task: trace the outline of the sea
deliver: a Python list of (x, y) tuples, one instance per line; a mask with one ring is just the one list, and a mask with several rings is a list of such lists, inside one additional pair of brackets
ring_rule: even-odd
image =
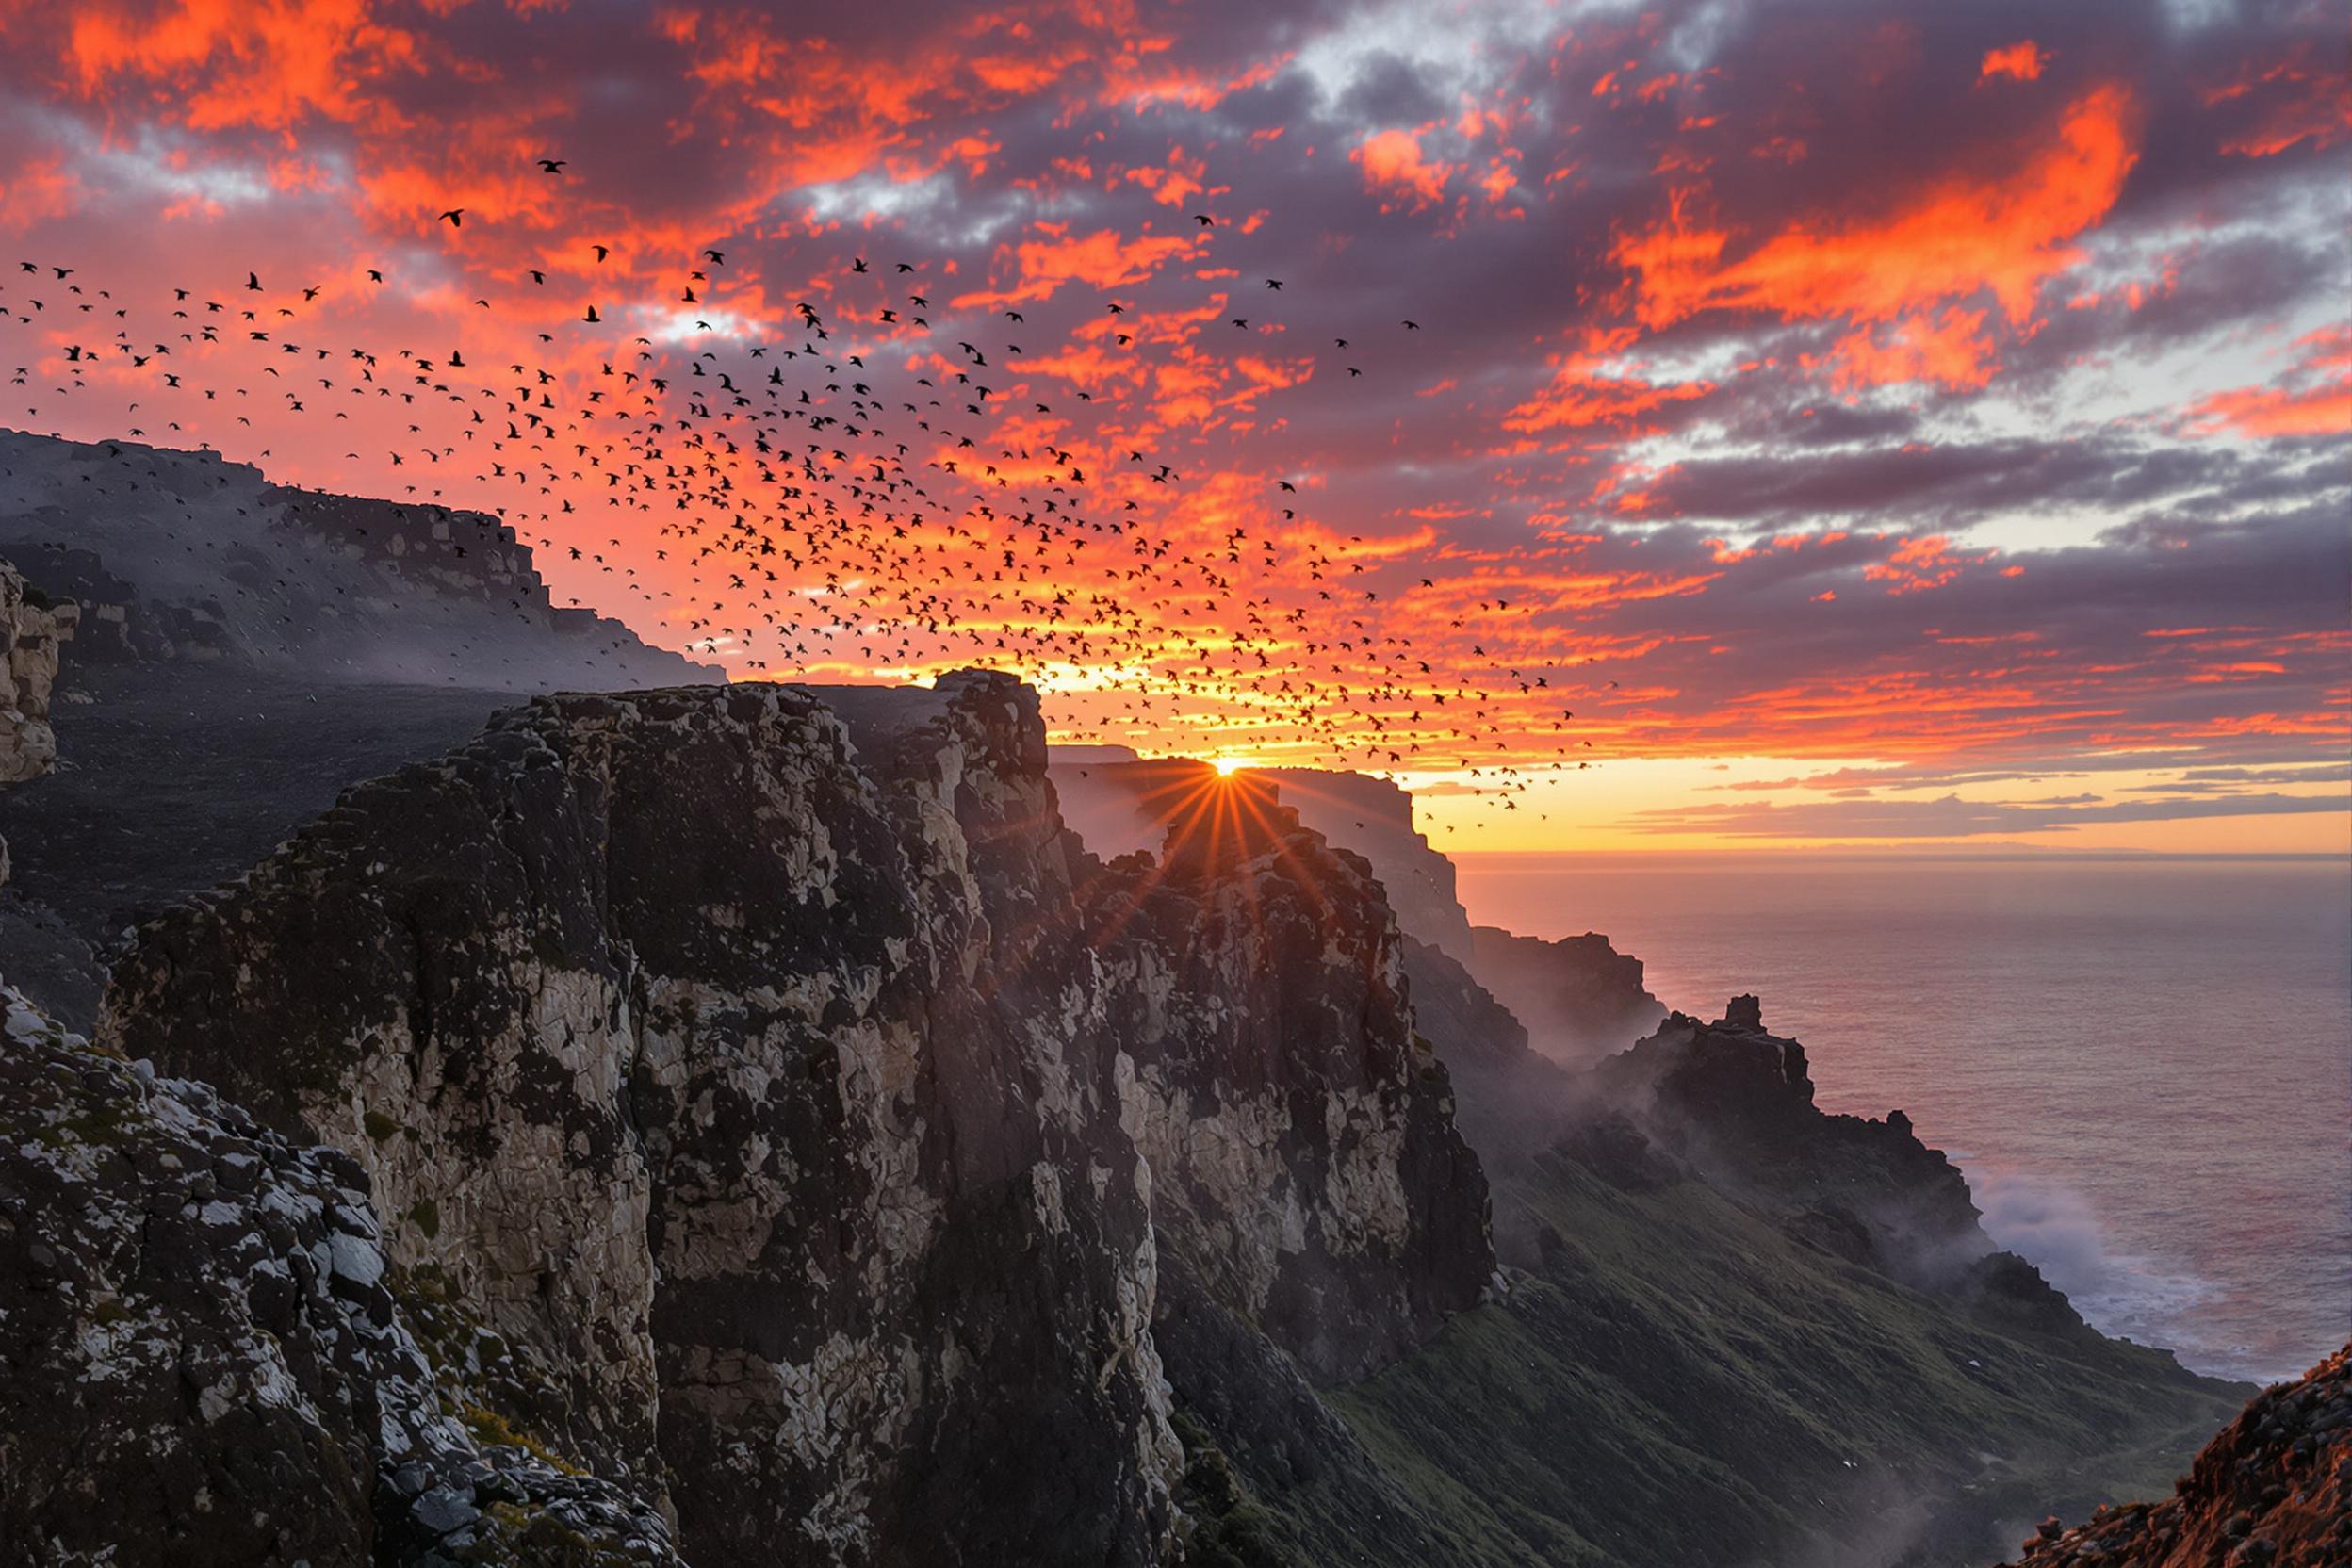
[(1457, 855), (1462, 899), (1475, 922), (1546, 938), (1597, 931), (1646, 963), (1648, 988), (1668, 1005), (1712, 1020), (1733, 993), (1759, 994), (1767, 1028), (1805, 1043), (1821, 1108), (1873, 1117), (1899, 1107), (1966, 1171), (1992, 1238), (2034, 1262), (2102, 1331), (2168, 1348), (2195, 1370), (2260, 1382), (2294, 1377), (2352, 1336), (2352, 861), (2333, 858), (2068, 858), (2023, 853), (1934, 857), (1740, 854)]

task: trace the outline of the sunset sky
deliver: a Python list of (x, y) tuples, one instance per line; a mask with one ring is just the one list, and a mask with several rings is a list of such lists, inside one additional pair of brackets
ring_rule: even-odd
[(0, 0), (0, 425), (220, 449), (286, 482), (505, 511), (557, 589), (748, 677), (896, 680), (990, 662), (1040, 680), (1058, 739), (1254, 760), (1373, 767), (1417, 788), (1456, 848), (1985, 844), (2344, 852), (2352, 835), (2352, 96), (2341, 4), (1299, 4), (775, 5), (339, 0)]

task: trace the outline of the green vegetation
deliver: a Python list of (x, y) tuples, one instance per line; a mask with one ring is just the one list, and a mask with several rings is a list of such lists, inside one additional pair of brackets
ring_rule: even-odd
[(1978, 1298), (1922, 1294), (1815, 1249), (1694, 1179), (1617, 1187), (1567, 1153), (1550, 1153), (1495, 1186), (1497, 1230), (1537, 1239), (1508, 1297), (1458, 1317), (1426, 1351), (1332, 1399), (1380, 1467), (1433, 1527), (1459, 1540), (1463, 1565), (1576, 1564), (1711, 1568), (1798, 1562), (1982, 1562), (2043, 1513), (2164, 1491), (2202, 1440), (2232, 1415), (2250, 1391), (2183, 1373), (2168, 1356)]
[(459, 1408), (459, 1419), (479, 1443), (485, 1446), (509, 1446), (520, 1448), (563, 1473), (579, 1476), (589, 1472), (561, 1456), (533, 1435), (519, 1429), (498, 1413), (478, 1404), (462, 1403)]
[(1187, 1414), (1179, 1411), (1171, 1423), (1185, 1450), (1186, 1462), (1178, 1501), (1192, 1527), (1185, 1558), (1187, 1568), (1286, 1568), (1292, 1560), (1273, 1515), (1252, 1495), (1248, 1485), (1202, 1427)]

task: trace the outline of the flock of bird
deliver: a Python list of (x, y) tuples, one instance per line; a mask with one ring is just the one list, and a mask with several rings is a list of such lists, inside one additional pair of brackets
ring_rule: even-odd
[[(596, 607), (743, 678), (912, 678), (968, 663), (1010, 669), (1043, 686), (1055, 739), (1381, 772), (1462, 775), (1497, 811), (1513, 810), (1540, 775), (1592, 765), (1570, 703), (1605, 686), (1513, 649), (1540, 645), (1531, 606), (1415, 575), (1303, 514), (1298, 475), (1202, 483), (1126, 409), (1142, 378), (1028, 373), (1023, 298), (948, 299), (946, 269), (926, 260), (844, 258), (806, 298), (762, 320), (764, 287), (731, 284), (726, 250), (707, 246), (678, 270), (674, 299), (557, 297), (548, 278), (594, 279), (615, 247), (596, 241), (521, 271), (551, 302), (520, 320), (514, 303), (473, 305), (507, 318), (473, 351), (352, 342), (341, 293), (399, 287), (387, 265), (355, 270), (351, 286), (290, 284), (256, 267), (224, 288), (182, 285), (118, 296), (71, 265), (26, 259), (0, 278), (0, 330), (21, 329), (31, 350), (11, 370), (30, 421), (110, 393), (128, 393), (127, 433), (172, 447), (209, 433), (252, 443), (299, 431), (313, 465), (335, 448), (400, 470), (405, 496), (495, 510)], [(1111, 294), (1052, 351), (1066, 366), (1127, 355), (1262, 354), (1252, 317), (1219, 290), (1195, 308), (1157, 309)], [(1313, 368), (1356, 377), (1411, 348), (1421, 323), (1409, 318), (1338, 337)], [(1252, 282), (1267, 311), (1283, 307), (1284, 279)], [(469, 215), (452, 207), (437, 218), (453, 241)], [(1437, 629), (1430, 646), (1413, 646), (1414, 625)], [(1202, 244), (1218, 220), (1194, 214)]]

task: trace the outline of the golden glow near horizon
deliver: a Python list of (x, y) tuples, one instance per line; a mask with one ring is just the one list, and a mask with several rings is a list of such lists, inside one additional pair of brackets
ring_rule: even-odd
[[(2328, 19), (2044, 11), (1895, 6), (1870, 29), (1813, 4), (1590, 15), (1533, 0), (1296, 15), (1063, 3), (792, 17), (740, 0), (568, 16), (565, 0), (500, 7), (281, 0), (259, 27), (246, 7), (166, 0), (1, 1), (0, 337), (11, 424), (89, 439), (212, 447), (286, 483), (498, 511), (533, 546), (553, 591), (744, 678), (871, 683), (984, 663), (1036, 681), (1056, 739), (1248, 764), (1342, 767), (1411, 778), (1440, 845), (1683, 847), (1958, 842), (2331, 849), (2352, 832), (2352, 639), (2342, 456), (2352, 432), (2352, 333), (2342, 313), (2351, 164), (2339, 34)], [(1375, 46), (1443, 30), (1446, 49)]]
[[(1498, 824), (1451, 778), (1428, 778), (1415, 792), (1415, 824), (1440, 851), (1532, 853), (1567, 848), (1597, 852), (1761, 852), (1830, 849), (1906, 850), (2018, 845), (2055, 851), (2352, 855), (2352, 798), (2341, 784), (2300, 786), (2295, 792), (2342, 809), (2205, 817), (2172, 821), (2097, 822), (2041, 829), (2023, 825), (1979, 834), (1770, 831), (1731, 832), (1671, 812), (1692, 804), (1779, 810), (1820, 805), (1832, 792), (1817, 788), (1764, 788), (1773, 781), (1880, 766), (1866, 760), (1843, 762), (1772, 758), (1627, 760), (1529, 792)], [(1873, 791), (1871, 798), (1926, 813), (1928, 824), (1948, 799), (1987, 808), (2014, 799), (2013, 787), (2005, 782)], [(2101, 777), (2101, 789), (2124, 794), (2172, 784), (2176, 775), (2137, 772)], [(2064, 784), (2035, 793), (2070, 793)]]

